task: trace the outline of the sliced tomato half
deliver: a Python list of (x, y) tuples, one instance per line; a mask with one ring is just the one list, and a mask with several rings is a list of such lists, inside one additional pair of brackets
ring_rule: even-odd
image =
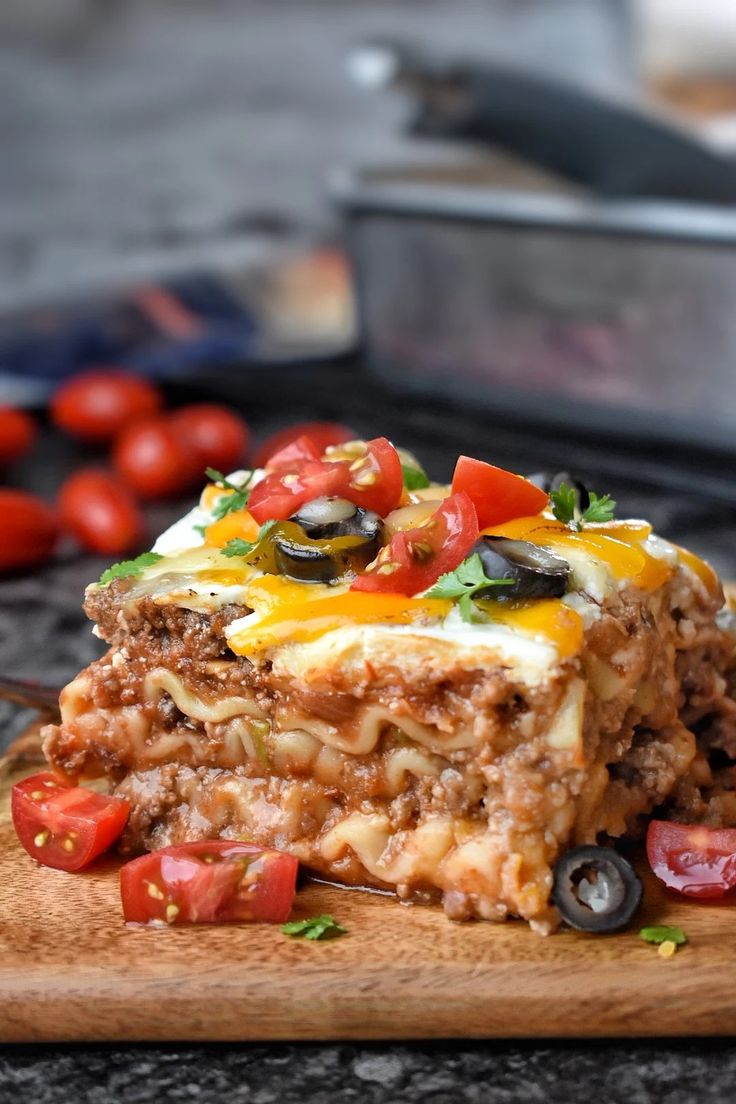
[(357, 577), (352, 585), (351, 590), (396, 593), (412, 596), (431, 587), (441, 575), (456, 568), (466, 557), (478, 538), (479, 532), (475, 508), (466, 493), (449, 495), (425, 522), (413, 529), (396, 533), (365, 572)]
[(205, 840), (171, 846), (140, 857), (124, 865), (120, 873), (121, 895), (125, 921), (141, 923), (156, 921), (172, 924), (259, 921), (278, 923), (287, 919), (292, 907), (298, 868), (297, 859), (282, 852), (263, 849), (253, 844), (234, 841), (209, 841)]
[(295, 458), (292, 462), (281, 461), (286, 449), (276, 456), (278, 466), (253, 488), (249, 500), (248, 508), (258, 523), (262, 524), (269, 520), (285, 520), (305, 503), (321, 496), (345, 498), (359, 506), (384, 516), (397, 506), (403, 490), (403, 479), (400, 459), (393, 445), (383, 437), (365, 442), (356, 442), (348, 458), (334, 461)]
[(509, 471), (466, 456), (460, 456), (455, 467), (452, 483), (452, 492), (466, 492), (476, 509), (480, 530), (518, 518), (537, 514), (544, 508), (548, 500), (548, 495), (528, 480)]
[(736, 888), (736, 829), (718, 829), (658, 820), (652, 820), (647, 831), (647, 854), (653, 872), (669, 888), (689, 897), (708, 898), (720, 898)]
[(79, 871), (110, 847), (122, 833), (128, 820), (130, 805), (125, 799), (99, 794), (85, 788), (63, 786), (52, 772), (41, 772), (17, 783), (12, 787), (11, 808), (15, 830), (24, 849), (41, 864), (66, 871)]

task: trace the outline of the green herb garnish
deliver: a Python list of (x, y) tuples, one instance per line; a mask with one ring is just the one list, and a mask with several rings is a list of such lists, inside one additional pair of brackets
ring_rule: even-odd
[(204, 524), (199, 525), (194, 525), (193, 530), (199, 534), (203, 538), (205, 537), (208, 526)]
[(660, 926), (651, 926), (642, 928), (639, 932), (639, 937), (646, 942), (659, 945), (666, 942), (671, 942), (677, 945), (683, 945), (688, 941), (686, 935), (680, 927), (662, 925)]
[(140, 575), (147, 568), (163, 558), (160, 554), (149, 551), (141, 554), (134, 559), (122, 561), (112, 565), (103, 572), (99, 580), (99, 585), (106, 585), (114, 579)]
[(513, 584), (514, 579), (491, 579), (486, 576), (480, 555), (475, 553), (464, 561), (453, 571), (441, 575), (432, 588), (425, 593), (425, 597), (458, 600), (458, 608), (463, 620), (470, 623), (482, 620), (473, 601), (474, 596), (477, 592), (490, 586), (505, 586)]
[(297, 938), (304, 938), (310, 940), (317, 940), (325, 938), (334, 938), (347, 932), (346, 928), (337, 923), (331, 915), (322, 915), (303, 920), (288, 922), (282, 925), (280, 930), (283, 934)]
[(430, 485), (430, 481), (426, 474), (421, 468), (406, 464), (402, 464), (403, 483), (408, 492), (426, 488)]
[(276, 523), (274, 520), (269, 520), (262, 525), (257, 536), (253, 542), (249, 541), (243, 538), (233, 538), (224, 545), (220, 550), (222, 554), (228, 557), (245, 556), (249, 554), (261, 541)]
[(238, 486), (229, 481), (223, 474), (215, 469), (207, 467), (206, 472), (207, 476), (215, 483), (232, 492), (230, 495), (220, 497), (215, 504), (211, 512), (214, 519), (218, 521), (230, 513), (246, 508), (249, 497), (249, 486), (252, 481), (255, 472), (251, 471), (243, 484)]
[(588, 507), (582, 512), (578, 509), (576, 492), (573, 488), (562, 482), (560, 487), (551, 493), (552, 512), (557, 519), (577, 531), (581, 531), (586, 524), (607, 522), (613, 519), (616, 503), (608, 494), (599, 497), (595, 492), (589, 491), (589, 497), (590, 501)]

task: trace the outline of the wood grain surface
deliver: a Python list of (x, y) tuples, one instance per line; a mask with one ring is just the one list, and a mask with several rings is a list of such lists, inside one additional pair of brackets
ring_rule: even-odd
[[(7, 798), (12, 780), (34, 769), (35, 743), (32, 736), (2, 765), (0, 823), (0, 1041), (107, 1040), (218, 1040), (566, 1037), (736, 1034), (736, 913), (731, 905), (702, 905), (671, 900), (652, 878), (646, 878), (645, 907), (633, 931), (609, 937), (587, 937), (567, 930), (543, 939), (519, 922), (452, 924), (437, 907), (403, 906), (391, 898), (309, 883), (298, 892), (294, 918), (331, 911), (350, 931), (339, 939), (312, 943), (289, 939), (271, 925), (209, 926), (156, 929), (125, 927), (120, 910), (117, 859), (107, 859), (85, 874), (71, 875), (38, 866), (19, 848), (9, 819)], [(637, 937), (639, 923), (677, 923), (687, 931), (690, 943), (667, 961)]]

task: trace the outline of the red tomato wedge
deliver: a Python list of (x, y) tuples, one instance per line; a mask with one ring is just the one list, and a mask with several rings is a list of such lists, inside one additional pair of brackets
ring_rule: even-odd
[(432, 586), (442, 574), (455, 569), (466, 557), (478, 538), (479, 534), (476, 512), (470, 499), (464, 492), (447, 497), (432, 516), (417, 528), (395, 534), (364, 574), (358, 576), (352, 584), (351, 590), (396, 593), (412, 596)]
[(718, 829), (657, 820), (652, 820), (647, 831), (647, 854), (653, 872), (669, 888), (689, 897), (706, 898), (720, 898), (736, 888), (736, 829)]
[(290, 443), (304, 436), (308, 437), (315, 448), (318, 456), (322, 455), (329, 446), (351, 441), (356, 438), (356, 433), (346, 425), (330, 422), (302, 422), (281, 430), (266, 439), (256, 452), (254, 460), (255, 467), (267, 467), (272, 457)]
[(477, 512), (479, 528), (483, 529), (518, 518), (537, 514), (544, 508), (548, 500), (548, 495), (529, 481), (506, 470), (466, 456), (460, 456), (455, 467), (452, 483), (452, 492), (465, 492), (470, 498)]
[(12, 787), (11, 806), (13, 822), (20, 842), (29, 855), (43, 865), (67, 871), (80, 871), (110, 847), (121, 834), (128, 820), (130, 805), (125, 799), (99, 794), (85, 788), (64, 786), (51, 772), (41, 772), (17, 783)]
[(59, 536), (59, 524), (56, 514), (43, 500), (32, 494), (9, 488), (0, 488), (0, 572), (33, 567), (49, 559), (53, 552)]
[(172, 846), (145, 855), (123, 866), (120, 873), (121, 893), (125, 921), (141, 923), (156, 921), (172, 924), (256, 921), (279, 923), (287, 919), (292, 907), (298, 868), (297, 859), (282, 852), (264, 849), (252, 844), (234, 841), (209, 841), (205, 840)]
[(266, 467), (269, 471), (288, 469), (303, 461), (319, 461), (322, 455), (308, 436), (302, 436), (290, 442), (283, 448), (273, 454), (268, 460)]
[(334, 461), (295, 459), (290, 463), (280, 461), (286, 450), (277, 455), (278, 469), (273, 471), (254, 487), (249, 499), (248, 509), (259, 524), (273, 519), (283, 520), (289, 517), (305, 503), (321, 496), (343, 497), (365, 509), (374, 511), (383, 517), (398, 505), (403, 489), (403, 478), (400, 460), (395, 448), (383, 437), (357, 444), (351, 458)]

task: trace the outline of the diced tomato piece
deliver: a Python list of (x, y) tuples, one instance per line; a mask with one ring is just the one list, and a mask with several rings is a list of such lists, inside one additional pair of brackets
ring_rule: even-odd
[(317, 461), (298, 461), (291, 471), (282, 468), (269, 474), (254, 487), (249, 498), (248, 509), (260, 526), (270, 519), (283, 520), (289, 517), (305, 503), (320, 496), (340, 496), (345, 481), (343, 465)]
[(318, 456), (322, 456), (328, 447), (356, 439), (356, 433), (348, 427), (338, 423), (326, 422), (302, 422), (277, 432), (264, 441), (255, 454), (254, 463), (256, 467), (270, 466), (269, 462), (272, 457), (291, 442), (305, 436), (309, 438), (315, 449)]
[(358, 453), (352, 461), (343, 461), (346, 474), (346, 484), (342, 492), (342, 497), (365, 509), (374, 511), (384, 517), (398, 506), (403, 490), (403, 475), (400, 458), (394, 446), (385, 438), (376, 438), (365, 442), (363, 454)]
[(143, 856), (124, 865), (120, 873), (122, 903), (125, 921), (139, 923), (162, 921), (170, 924), (257, 921), (278, 923), (287, 920), (293, 901), (299, 861), (294, 857), (275, 850), (265, 850), (253, 844), (222, 840), (212, 841), (202, 840), (168, 847)]
[(130, 803), (125, 799), (96, 793), (86, 788), (65, 786), (50, 772), (40, 772), (17, 783), (12, 787), (11, 806), (13, 822), (20, 842), (29, 855), (43, 865), (67, 871), (77, 871), (85, 867), (111, 846), (124, 830), (130, 811)]
[(480, 530), (518, 518), (537, 514), (544, 508), (548, 500), (548, 495), (528, 480), (506, 470), (466, 456), (460, 456), (455, 467), (452, 483), (452, 492), (465, 492), (470, 498), (477, 512)]
[(447, 497), (428, 520), (416, 528), (396, 533), (363, 575), (358, 576), (352, 584), (351, 590), (390, 592), (412, 596), (431, 587), (441, 575), (456, 568), (467, 556), (479, 536), (476, 512), (470, 499), (464, 492)]
[(647, 855), (653, 871), (666, 886), (686, 896), (702, 898), (721, 898), (736, 887), (736, 828), (717, 829), (657, 820), (652, 820), (647, 831)]
[(269, 520), (283, 520), (289, 517), (305, 503), (321, 496), (342, 497), (365, 509), (372, 510), (384, 516), (398, 505), (403, 489), (403, 480), (400, 460), (395, 448), (384, 438), (358, 443), (350, 458), (333, 461), (297, 459), (290, 463), (281, 463), (253, 488), (247, 506), (259, 525)]
[(266, 466), (268, 471), (286, 470), (303, 461), (319, 461), (322, 455), (309, 437), (303, 435), (289, 443), (283, 448), (273, 454), (269, 459)]

